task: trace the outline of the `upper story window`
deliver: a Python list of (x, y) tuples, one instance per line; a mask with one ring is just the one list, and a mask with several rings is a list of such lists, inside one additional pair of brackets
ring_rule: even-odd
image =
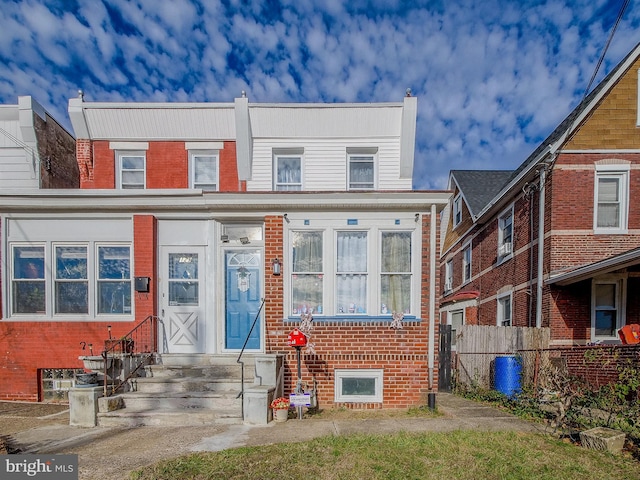
[(445, 293), (450, 292), (453, 288), (453, 260), (448, 260), (445, 264), (445, 284), (444, 289)]
[(367, 153), (348, 153), (348, 190), (370, 190), (375, 188), (375, 155)]
[(144, 189), (146, 184), (146, 158), (145, 151), (119, 151), (117, 155), (117, 187), (123, 189)]
[(604, 165), (596, 165), (595, 187), (594, 224), (594, 233), (624, 233), (627, 229), (628, 209), (629, 175), (629, 164), (606, 164)]
[(464, 247), (463, 252), (463, 269), (462, 273), (463, 283), (467, 283), (471, 280), (472, 270), (472, 247), (471, 242)]
[(454, 228), (461, 223), (462, 219), (462, 198), (460, 192), (453, 200), (453, 226)]
[(203, 150), (201, 151), (189, 151), (189, 183), (191, 188), (201, 189), (207, 191), (218, 191), (218, 169), (219, 157), (218, 152), (213, 150)]
[(497, 326), (512, 326), (512, 295), (510, 291), (508, 294), (497, 297)]
[(617, 339), (617, 332), (625, 323), (625, 315), (624, 306), (626, 302), (626, 283), (625, 278), (619, 277), (594, 279), (592, 286), (592, 334), (591, 336), (593, 340), (611, 339)]
[(501, 261), (511, 256), (513, 251), (513, 205), (498, 218), (498, 260)]
[(279, 191), (298, 191), (302, 190), (302, 152), (298, 153), (283, 153), (274, 152), (274, 190)]

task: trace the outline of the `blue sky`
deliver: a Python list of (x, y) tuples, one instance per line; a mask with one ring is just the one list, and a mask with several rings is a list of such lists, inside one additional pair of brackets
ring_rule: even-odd
[[(86, 101), (157, 101), (230, 102), (244, 90), (252, 102), (400, 102), (408, 87), (419, 98), (414, 187), (418, 189), (446, 188), (449, 169), (515, 169), (581, 100), (624, 0), (478, 1), (322, 0), (212, 1), (162, 0), (25, 0), (16, 2), (3, 0), (0, 12), (0, 103), (16, 104), (18, 95), (31, 95), (70, 130), (67, 101), (83, 88)], [(640, 40), (640, 14), (631, 1), (618, 28), (597, 79), (612, 69)]]

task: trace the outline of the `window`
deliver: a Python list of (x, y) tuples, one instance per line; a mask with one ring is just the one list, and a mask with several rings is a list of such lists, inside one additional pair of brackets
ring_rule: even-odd
[(380, 263), (381, 267), (380, 280), (381, 303), (380, 314), (405, 313), (410, 313), (412, 275), (411, 238), (411, 232), (401, 231), (399, 232), (382, 232), (380, 255)]
[(169, 256), (169, 270), (168, 274), (169, 306), (197, 306), (199, 303), (199, 284), (198, 253), (171, 253)]
[(323, 231), (302, 231), (300, 232), (292, 232), (292, 265), (291, 284), (292, 314), (311, 313), (323, 314)]
[(335, 402), (348, 403), (348, 402), (359, 403), (381, 403), (383, 399), (383, 370), (371, 369), (354, 370), (335, 370)]
[(445, 264), (445, 282), (444, 291), (447, 292), (451, 291), (453, 287), (453, 260), (448, 260)]
[(12, 278), (11, 282), (12, 286), (12, 312), (18, 314), (45, 314), (46, 301), (45, 282), (45, 251), (44, 246), (13, 246), (12, 251), (13, 261)]
[(146, 184), (145, 181), (145, 174), (146, 160), (144, 151), (140, 151), (132, 152), (118, 152), (118, 188), (125, 189), (144, 189)]
[[(131, 247), (127, 245), (102, 245), (91, 242), (83, 244), (53, 244), (49, 241), (46, 245), (38, 246), (15, 244), (11, 245), (12, 264), (11, 315), (33, 314), (47, 316), (67, 315), (80, 316), (107, 314), (111, 316), (116, 315), (132, 315)], [(51, 252), (51, 261), (48, 260), (48, 252)]]
[(461, 223), (462, 217), (462, 199), (461, 194), (457, 194), (453, 201), (453, 224), (454, 228)]
[[(596, 201), (594, 209), (594, 229), (596, 233), (622, 233), (626, 231), (627, 227), (627, 217), (628, 211), (627, 207), (628, 193), (628, 171), (622, 172), (618, 170), (625, 166), (617, 165), (596, 165), (595, 197)], [(612, 171), (611, 168), (615, 168), (619, 171)]]
[(349, 190), (370, 190), (375, 188), (374, 163), (374, 155), (368, 154), (348, 154), (348, 182)]
[(302, 190), (302, 156), (290, 154), (289, 155), (279, 154), (274, 157), (274, 167), (275, 173), (274, 190), (279, 191), (298, 191)]
[(497, 326), (512, 326), (512, 297), (510, 292), (509, 294), (497, 297)]
[(191, 188), (201, 189), (207, 191), (218, 191), (218, 154), (214, 151), (189, 151), (190, 162), (189, 171)]
[(55, 299), (55, 313), (72, 314), (88, 314), (88, 291), (87, 246), (55, 246), (55, 287), (54, 291)]
[(499, 261), (511, 256), (513, 249), (512, 238), (513, 240), (513, 210), (512, 207), (501, 215), (498, 220), (498, 255)]
[(336, 311), (341, 314), (367, 314), (367, 270), (368, 266), (367, 251), (367, 232), (359, 231), (345, 231), (337, 233)]
[(463, 252), (463, 271), (462, 273), (463, 283), (467, 283), (471, 280), (472, 270), (472, 246), (470, 242), (469, 244), (464, 247)]
[(97, 298), (98, 302), (97, 311), (98, 314), (131, 314), (131, 269), (130, 250), (128, 246), (98, 246), (97, 292)]
[(594, 280), (592, 290), (592, 339), (617, 338), (617, 330), (623, 326), (625, 322), (622, 297), (624, 296), (626, 283), (622, 278), (606, 280)]
[(56, 402), (65, 403), (69, 402), (68, 391), (75, 387), (75, 375), (84, 373), (84, 369), (49, 368), (44, 368), (40, 370), (41, 374), (41, 381), (42, 401), (56, 403)]

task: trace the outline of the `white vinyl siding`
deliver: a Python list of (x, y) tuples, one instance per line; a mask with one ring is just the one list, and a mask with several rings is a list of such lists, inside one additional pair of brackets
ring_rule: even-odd
[(23, 148), (24, 143), (22, 135), (20, 131), (18, 120), (0, 120), (0, 190), (13, 189), (27, 189), (39, 187), (39, 166), (37, 157), (35, 154), (35, 146)]
[(347, 183), (347, 149), (366, 149), (374, 146), (378, 149), (376, 162), (377, 174), (377, 190), (412, 190), (412, 179), (400, 178), (400, 166), (399, 161), (400, 149), (399, 140), (384, 138), (369, 138), (365, 140), (343, 139), (325, 139), (311, 138), (286, 140), (274, 139), (255, 139), (253, 147), (252, 176), (247, 182), (247, 191), (273, 191), (273, 151), (296, 148), (304, 150), (302, 170), (303, 174), (302, 183), (304, 191), (345, 191)]

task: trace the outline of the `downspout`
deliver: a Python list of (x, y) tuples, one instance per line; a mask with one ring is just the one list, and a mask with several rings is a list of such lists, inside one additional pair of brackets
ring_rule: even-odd
[(539, 214), (538, 237), (538, 245), (537, 280), (536, 309), (536, 328), (542, 328), (542, 302), (543, 280), (544, 252), (544, 233), (545, 227), (544, 223), (545, 215), (545, 194), (546, 170), (547, 166), (545, 163), (540, 170), (539, 197)]
[(428, 348), (428, 374), (429, 392), (433, 392), (435, 345), (435, 295), (436, 273), (436, 205), (432, 203), (431, 208), (430, 239), (430, 245), (429, 292), (429, 315)]

